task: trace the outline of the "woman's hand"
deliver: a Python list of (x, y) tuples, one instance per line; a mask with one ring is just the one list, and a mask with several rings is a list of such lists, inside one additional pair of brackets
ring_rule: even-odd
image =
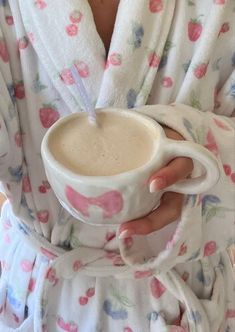
[[(145, 235), (160, 229), (173, 222), (180, 217), (184, 199), (184, 195), (182, 194), (171, 192), (165, 192), (162, 196), (160, 206), (148, 215), (142, 218), (124, 223), (120, 226), (120, 238), (125, 238), (136, 234)], [(167, 165), (159, 170), (150, 177), (150, 191), (152, 192), (164, 189), (180, 180), (184, 179), (189, 176), (193, 169), (193, 164), (192, 159), (184, 157), (178, 157), (173, 160)], [(164, 127), (165, 133), (167, 137), (176, 140), (184, 140), (184, 138), (177, 132), (167, 127)]]

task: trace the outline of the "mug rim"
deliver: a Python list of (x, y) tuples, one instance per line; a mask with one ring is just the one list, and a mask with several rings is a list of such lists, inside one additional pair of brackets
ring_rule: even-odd
[[(41, 145), (41, 154), (44, 164), (49, 164), (50, 168), (54, 169), (55, 171), (60, 173), (64, 177), (71, 179), (77, 183), (86, 181), (86, 184), (90, 182), (93, 184), (99, 182), (103, 182), (112, 180), (112, 182), (120, 182), (124, 179), (126, 184), (129, 177), (130, 181), (133, 177), (141, 173), (146, 172), (148, 173), (151, 168), (155, 168), (156, 159), (162, 158), (158, 152), (160, 144), (166, 137), (165, 133), (163, 129), (159, 123), (154, 119), (143, 114), (136, 112), (136, 109), (127, 109), (115, 108), (109, 107), (111, 108), (100, 108), (96, 109), (96, 112), (114, 112), (112, 113), (120, 112), (124, 113), (128, 117), (132, 117), (142, 119), (156, 131), (158, 135), (158, 139), (154, 139), (154, 148), (153, 157), (144, 164), (139, 167), (131, 169), (132, 170), (111, 175), (84, 175), (76, 173), (71, 170), (67, 168), (55, 158), (49, 148), (49, 141), (50, 137), (55, 130), (63, 124), (69, 121), (73, 118), (81, 116), (87, 116), (87, 112), (79, 112), (73, 113), (60, 119), (53, 124), (48, 130), (44, 136)], [(47, 171), (47, 165), (44, 165), (45, 171)]]

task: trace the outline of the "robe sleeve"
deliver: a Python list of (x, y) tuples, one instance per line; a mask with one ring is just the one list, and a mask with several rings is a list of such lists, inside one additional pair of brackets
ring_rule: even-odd
[(15, 163), (16, 157), (21, 149), (21, 136), (19, 128), (19, 122), (18, 118), (17, 105), (14, 94), (14, 86), (11, 69), (11, 61), (8, 48), (7, 37), (6, 28), (5, 30), (6, 23), (3, 30), (2, 26), (3, 22), (2, 16), (3, 17), (2, 11), (0, 11), (0, 22), (1, 20), (0, 29), (0, 181), (6, 182), (11, 181), (13, 174), (16, 170), (16, 168), (11, 166)]
[[(9, 91), (8, 91), (6, 82), (5, 82), (2, 70), (0, 71), (0, 180), (6, 180), (8, 170), (10, 166), (11, 161), (10, 134), (14, 126), (14, 118), (15, 108), (10, 97)], [(0, 69), (1, 69), (1, 62), (3, 61), (0, 57)]]
[(6, 86), (5, 88), (0, 72), (0, 180), (3, 180), (7, 175), (7, 170), (10, 164), (10, 141), (8, 129), (9, 129), (8, 116), (7, 117), (8, 109), (7, 97), (6, 90)]
[[(133, 246), (126, 246), (127, 239), (120, 241), (120, 247), (123, 259), (128, 264), (147, 269), (155, 268), (165, 271), (179, 263), (200, 259), (224, 251), (235, 242), (235, 120), (234, 116), (235, 100), (234, 86), (235, 78), (235, 73), (233, 72), (220, 91), (214, 111), (203, 111), (187, 105), (177, 103), (170, 105), (152, 105), (136, 110), (151, 117), (161, 124), (172, 128), (181, 134), (186, 140), (195, 142), (205, 147), (213, 153), (217, 159), (221, 172), (219, 181), (213, 188), (199, 195), (186, 195), (181, 217), (173, 224), (148, 236), (133, 236)], [(193, 175), (202, 173), (201, 166), (194, 163)]]

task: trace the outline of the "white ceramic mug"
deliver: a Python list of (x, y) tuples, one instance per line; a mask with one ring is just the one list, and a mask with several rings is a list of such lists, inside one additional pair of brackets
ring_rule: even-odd
[(156, 134), (157, 139), (154, 142), (154, 151), (152, 159), (142, 166), (120, 174), (108, 176), (86, 176), (75, 173), (66, 168), (55, 159), (49, 148), (48, 142), (51, 134), (60, 126), (66, 122), (78, 117), (84, 113), (75, 113), (59, 120), (49, 129), (43, 139), (41, 150), (46, 173), (49, 181), (56, 195), (64, 208), (70, 212), (74, 217), (86, 223), (98, 225), (118, 224), (141, 217), (146, 215), (158, 206), (162, 195), (163, 191), (151, 193), (149, 189), (149, 180), (152, 174), (165, 165), (171, 160), (176, 157), (182, 156), (189, 157), (198, 161), (204, 167), (205, 173), (196, 178), (189, 178), (179, 182), (167, 188), (167, 191), (172, 191), (187, 194), (197, 194), (206, 191), (215, 185), (219, 178), (219, 169), (215, 156), (205, 148), (195, 143), (186, 141), (176, 141), (167, 138), (162, 127), (154, 120), (146, 116), (131, 110), (109, 109), (102, 109), (102, 112), (118, 112), (124, 116), (131, 117), (142, 122), (149, 126)]

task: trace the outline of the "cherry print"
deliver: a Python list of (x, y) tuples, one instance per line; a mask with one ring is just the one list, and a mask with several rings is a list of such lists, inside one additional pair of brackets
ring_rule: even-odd
[(46, 193), (46, 191), (47, 191), (45, 186), (41, 185), (41, 187), (40, 185), (38, 189), (40, 193)]
[(6, 63), (9, 62), (9, 55), (7, 47), (6, 42), (3, 38), (0, 37), (0, 59), (2, 59), (2, 61)]
[(21, 268), (24, 272), (28, 272), (32, 271), (33, 267), (33, 263), (30, 261), (26, 259), (25, 259), (21, 261), (20, 264)]
[(25, 91), (23, 81), (21, 81), (17, 83), (14, 86), (14, 93), (16, 98), (20, 100), (24, 98), (25, 96)]
[(162, 11), (163, 7), (163, 3), (162, 0), (150, 0), (149, 3), (149, 8), (150, 12), (154, 13), (158, 13), (158, 12)]
[(172, 86), (173, 85), (173, 81), (171, 77), (163, 77), (162, 80), (162, 84), (164, 87), (168, 87), (167, 88)]
[(10, 26), (14, 24), (13, 16), (9, 15), (8, 14), (5, 18), (7, 24)]
[(232, 171), (231, 168), (231, 166), (227, 164), (224, 164), (223, 166), (225, 174), (228, 176), (230, 176)]
[(18, 46), (19, 50), (22, 50), (26, 49), (29, 43), (28, 38), (25, 36), (21, 37), (18, 41)]
[(148, 61), (149, 67), (151, 67), (155, 68), (159, 66), (161, 58), (160, 60), (160, 58), (153, 50), (148, 56)]
[(79, 296), (79, 301), (80, 305), (86, 305), (88, 302), (88, 297), (82, 296), (80, 298)]
[(80, 260), (76, 260), (73, 264), (73, 271), (78, 271), (82, 266), (82, 262)]
[(45, 210), (41, 210), (37, 212), (37, 216), (38, 220), (42, 223), (47, 223), (49, 218), (49, 211)]
[(152, 295), (156, 298), (160, 298), (166, 290), (165, 286), (163, 286), (163, 285), (158, 279), (154, 277), (151, 281), (150, 286)]
[(214, 241), (210, 241), (206, 243), (204, 247), (204, 256), (209, 256), (215, 253), (217, 246), (216, 247), (216, 242)]
[(78, 28), (75, 24), (71, 24), (66, 27), (66, 31), (69, 36), (76, 36), (78, 33)]
[(44, 9), (47, 5), (45, 1), (41, 0), (36, 0), (35, 3), (36, 7), (39, 9)]
[(195, 67), (193, 72), (196, 78), (200, 79), (205, 76), (205, 75), (207, 71), (208, 64), (204, 63), (200, 63), (202, 64), (199, 64)]
[(95, 289), (96, 288), (93, 287), (89, 288), (86, 292), (86, 296), (89, 298), (94, 296), (95, 292)]
[(80, 22), (82, 18), (82, 16), (83, 16), (81, 12), (77, 10), (75, 10), (70, 14), (69, 18), (71, 22), (75, 24)]
[(37, 281), (33, 278), (31, 278), (29, 282), (28, 288), (29, 292), (33, 292), (35, 288), (36, 282)]

